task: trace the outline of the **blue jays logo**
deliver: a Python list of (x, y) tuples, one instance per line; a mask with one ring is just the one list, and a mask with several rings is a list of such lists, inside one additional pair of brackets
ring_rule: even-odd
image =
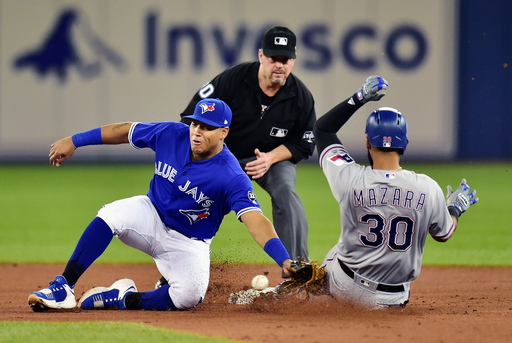
[(13, 65), (16, 70), (31, 69), (42, 78), (54, 74), (62, 82), (66, 81), (70, 70), (75, 69), (82, 78), (91, 78), (100, 74), (107, 63), (121, 71), (126, 65), (124, 59), (104, 42), (101, 38), (92, 31), (84, 15), (75, 9), (65, 9), (59, 15), (53, 27), (46, 36), (40, 45), (18, 55), (15, 59)]
[(206, 112), (213, 112), (215, 109), (215, 105), (214, 103), (208, 104), (203, 102), (198, 106), (200, 106), (202, 111), (201, 113), (204, 114)]
[(179, 210), (180, 213), (186, 216), (189, 220), (191, 225), (195, 223), (200, 220), (207, 218), (210, 214), (207, 209), (203, 209), (201, 210)]

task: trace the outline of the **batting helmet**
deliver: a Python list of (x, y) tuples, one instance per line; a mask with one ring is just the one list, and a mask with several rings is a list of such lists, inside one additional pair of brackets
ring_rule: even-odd
[(407, 123), (405, 117), (396, 109), (389, 107), (384, 107), (374, 110), (367, 119), (366, 128), (366, 134), (372, 147), (387, 148), (394, 148), (401, 149), (401, 155), (405, 151), (408, 143), (407, 130)]

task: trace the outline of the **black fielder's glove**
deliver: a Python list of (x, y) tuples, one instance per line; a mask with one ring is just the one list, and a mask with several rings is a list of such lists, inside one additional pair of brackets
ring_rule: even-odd
[(310, 293), (316, 293), (324, 290), (326, 283), (326, 272), (324, 267), (317, 262), (293, 261), (291, 264), (291, 271), (290, 280), (284, 281), (276, 287), (276, 293), (280, 294), (297, 293), (304, 290)]

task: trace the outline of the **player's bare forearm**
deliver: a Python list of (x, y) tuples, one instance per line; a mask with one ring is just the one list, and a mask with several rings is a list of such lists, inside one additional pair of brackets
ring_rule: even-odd
[(125, 122), (123, 123), (116, 123), (102, 126), (101, 131), (102, 136), (103, 144), (121, 144), (129, 142), (128, 137), (129, 132), (132, 122)]
[(98, 129), (94, 129), (87, 132), (75, 135), (76, 136), (83, 135), (87, 137), (81, 141), (84, 144), (75, 146), (75, 144), (72, 137), (70, 136), (63, 138), (51, 144), (50, 153), (49, 152), (50, 165), (55, 166), (59, 166), (74, 154), (78, 146), (93, 144), (120, 144), (129, 142), (128, 137), (129, 131), (132, 124), (131, 122), (125, 122), (123, 123), (118, 123), (106, 125), (100, 128), (101, 132), (101, 137), (99, 137), (92, 142), (88, 141), (90, 138), (93, 131), (99, 132)]
[(255, 149), (256, 160), (250, 162), (246, 164), (245, 170), (252, 179), (256, 179), (260, 178), (266, 174), (266, 173), (272, 165), (278, 162), (291, 159), (292, 155), (288, 148), (284, 145), (280, 145), (271, 151), (266, 153), (262, 152), (258, 149)]
[(279, 239), (275, 230), (270, 220), (261, 213), (257, 211), (251, 211), (242, 215), (241, 219), (247, 227), (251, 235), (261, 248), (281, 266), (284, 273), (290, 276), (291, 268), (291, 261), (288, 253), (282, 243)]
[(277, 234), (272, 224), (268, 218), (264, 216), (261, 212), (257, 211), (252, 211), (243, 214), (241, 218), (243, 222), (246, 226), (249, 232), (255, 241), (263, 248), (268, 241), (273, 238), (278, 238)]
[(454, 235), (456, 230), (458, 226), (458, 219), (454, 216), (452, 215), (451, 217), (453, 221), (453, 230), (452, 230), (450, 235), (441, 238), (433, 236), (433, 239), (437, 241), (438, 242), (445, 242), (449, 240)]

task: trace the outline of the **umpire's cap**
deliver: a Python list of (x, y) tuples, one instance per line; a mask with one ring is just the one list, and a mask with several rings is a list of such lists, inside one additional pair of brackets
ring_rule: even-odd
[(282, 26), (273, 26), (267, 30), (264, 34), (262, 41), (262, 46), (263, 54), (268, 57), (281, 56), (285, 56), (289, 58), (296, 59), (296, 36), (291, 30), (286, 27)]
[(388, 107), (382, 107), (372, 112), (367, 119), (366, 128), (366, 134), (372, 147), (387, 148), (394, 148), (401, 149), (400, 154), (403, 154), (408, 143), (407, 130), (407, 123), (405, 118), (399, 111), (394, 108)]
[(232, 112), (229, 106), (223, 101), (219, 99), (207, 98), (202, 100), (197, 103), (193, 114), (183, 118), (186, 118), (199, 121), (205, 124), (210, 125), (216, 127), (229, 127), (231, 122), (232, 116)]

